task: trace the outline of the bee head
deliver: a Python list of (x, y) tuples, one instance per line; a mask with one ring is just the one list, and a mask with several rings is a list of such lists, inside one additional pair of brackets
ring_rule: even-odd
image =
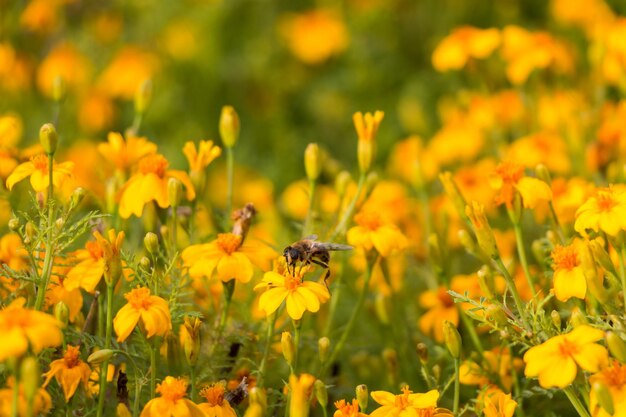
[(291, 265), (297, 261), (299, 254), (297, 249), (296, 249), (291, 246), (289, 246), (284, 249), (283, 254), (284, 257), (287, 264), (287, 265)]

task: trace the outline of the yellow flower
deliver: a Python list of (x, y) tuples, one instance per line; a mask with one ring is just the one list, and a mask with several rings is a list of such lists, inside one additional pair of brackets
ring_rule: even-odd
[(369, 171), (371, 164), (374, 159), (376, 151), (376, 135), (380, 124), (384, 117), (384, 112), (380, 111), (376, 111), (373, 115), (367, 111), (364, 116), (362, 112), (356, 112), (353, 116), (353, 120), (358, 137), (357, 152), (359, 167), (362, 173)]
[[(29, 266), (28, 259), (28, 254), (24, 248), (22, 241), (18, 234), (14, 233), (8, 233), (0, 238), (0, 265), (6, 264), (10, 268), (17, 271), (22, 271), (27, 270)], [(7, 296), (6, 291), (14, 291), (19, 287), (19, 282), (15, 279), (9, 276), (5, 276), (0, 273), (0, 294)]]
[(18, 144), (21, 139), (23, 131), (23, 124), (21, 119), (17, 114), (7, 113), (0, 116), (0, 148), (7, 149), (14, 148)]
[(139, 171), (133, 175), (122, 188), (119, 209), (120, 216), (123, 218), (128, 218), (133, 214), (141, 218), (144, 205), (149, 202), (154, 200), (162, 208), (166, 208), (170, 206), (168, 191), (168, 179), (175, 178), (181, 181), (186, 188), (186, 196), (189, 201), (195, 199), (195, 191), (187, 174), (183, 171), (171, 170), (167, 170), (169, 163), (161, 154), (154, 154), (145, 157), (139, 161)]
[(0, 362), (12, 357), (19, 357), (27, 351), (29, 346), (34, 353), (39, 353), (43, 348), (58, 346), (62, 343), (61, 323), (52, 316), (39, 311), (27, 309), (23, 307), (25, 301), (22, 297), (12, 302), (10, 305), (0, 312), (0, 334), (2, 334), (2, 342), (0, 345)]
[(592, 343), (605, 337), (602, 331), (586, 325), (580, 325), (567, 334), (552, 337), (542, 344), (531, 348), (525, 354), (523, 359), (526, 364), (525, 375), (531, 377), (538, 376), (540, 385), (545, 388), (554, 387), (563, 388), (572, 383), (577, 373), (577, 366), (589, 372), (596, 372), (608, 365), (608, 354), (606, 347)]
[(279, 25), (279, 30), (292, 54), (302, 61), (307, 64), (320, 64), (334, 55), (337, 55), (345, 50), (349, 42), (349, 35), (344, 23), (336, 13), (330, 10), (312, 10), (305, 13), (283, 17)]
[(213, 384), (204, 388), (200, 391), (200, 396), (207, 400), (206, 402), (198, 404), (198, 408), (203, 411), (206, 417), (236, 417), (236, 413), (228, 401), (224, 398), (225, 388), (223, 384), (217, 383), (218, 384)]
[(452, 297), (447, 291), (445, 287), (441, 287), (437, 290), (429, 290), (422, 293), (419, 298), (419, 302), (422, 307), (428, 310), (420, 316), (418, 324), (422, 333), (433, 337), (439, 342), (444, 342), (443, 330), (442, 326), (444, 321), (448, 321), (458, 326), (459, 318), (459, 314), (458, 309)]
[(496, 198), (496, 204), (505, 204), (510, 208), (513, 204), (514, 198), (517, 192), (521, 196), (524, 207), (533, 209), (542, 201), (546, 202), (552, 200), (552, 192), (549, 186), (544, 182), (538, 179), (524, 176), (524, 166), (510, 162), (503, 162), (497, 166), (491, 180), (491, 186), (499, 192)]
[(114, 164), (117, 169), (121, 171), (125, 171), (136, 164), (142, 158), (149, 155), (155, 154), (157, 150), (157, 145), (149, 141), (144, 137), (139, 137), (129, 136), (125, 141), (120, 133), (110, 132), (107, 138), (108, 142), (98, 144), (98, 150), (105, 160)]
[(519, 358), (513, 358), (509, 349), (497, 347), (484, 352), (483, 356), (485, 360), (482, 366), (471, 360), (467, 360), (462, 363), (460, 367), (460, 383), (467, 385), (474, 385), (485, 386), (499, 381), (506, 390), (510, 390), (513, 384), (513, 371), (520, 371), (523, 367), (523, 361)]
[(359, 404), (357, 399), (353, 399), (351, 403), (347, 402), (344, 399), (337, 401), (333, 404), (337, 409), (332, 417), (366, 417), (366, 414), (359, 411)]
[(58, 76), (62, 79), (67, 89), (74, 90), (84, 88), (87, 84), (89, 80), (90, 64), (86, 57), (82, 54), (71, 44), (65, 43), (57, 46), (51, 51), (38, 68), (37, 75), (37, 84), (41, 92), (47, 96), (52, 97), (54, 93), (54, 85)]
[[(52, 400), (50, 396), (44, 388), (39, 388), (36, 393), (33, 401), (29, 404), (25, 395), (25, 389), (24, 384), (20, 381), (18, 396), (18, 417), (26, 417), (30, 415), (27, 412), (28, 406), (32, 407), (32, 415), (37, 416), (41, 414), (47, 414), (52, 407)], [(15, 382), (12, 376), (8, 378), (7, 384), (7, 388), (0, 389), (0, 416), (8, 416), (12, 415), (13, 389)]]
[(185, 266), (189, 268), (189, 274), (192, 278), (211, 277), (215, 271), (219, 279), (225, 282), (234, 279), (242, 283), (248, 283), (253, 275), (253, 264), (264, 269), (268, 269), (268, 256), (273, 256), (273, 251), (268, 250), (257, 244), (241, 244), (242, 240), (241, 236), (230, 233), (220, 233), (216, 240), (206, 244), (192, 245), (182, 251), (182, 258)]
[(91, 370), (89, 366), (80, 359), (80, 350), (79, 346), (73, 346), (68, 344), (63, 359), (59, 359), (51, 362), (49, 371), (43, 375), (47, 378), (42, 386), (46, 387), (53, 376), (62, 388), (64, 393), (66, 402), (73, 396), (81, 380), (84, 388), (87, 389)]
[[(7, 188), (11, 190), (16, 183), (21, 181), (30, 176), (30, 182), (33, 188), (37, 192), (43, 192), (47, 190), (49, 183), (49, 159), (47, 155), (43, 154), (39, 154), (31, 158), (30, 161), (23, 163), (16, 167), (6, 181)], [(53, 161), (53, 186), (58, 189), (67, 179), (71, 178), (73, 171), (74, 163), (69, 161), (58, 164)]]
[(78, 288), (82, 288), (89, 293), (94, 293), (97, 286), (104, 273), (104, 261), (102, 248), (97, 242), (89, 241), (85, 245), (85, 249), (80, 249), (75, 252), (74, 257), (78, 263), (69, 270), (63, 283), (66, 289), (70, 291)]
[(162, 383), (157, 386), (156, 391), (160, 394), (160, 398), (155, 398), (149, 401), (142, 410), (140, 417), (206, 417), (203, 411), (194, 403), (186, 398), (187, 383), (183, 379), (167, 376)]
[[(608, 390), (613, 402), (614, 410), (612, 417), (626, 417), (626, 365), (614, 361), (612, 365), (593, 375), (589, 378), (589, 382), (592, 387), (594, 383), (599, 382), (603, 384)], [(590, 390), (589, 409), (593, 417), (611, 417), (598, 403), (598, 399), (594, 390)]]
[(372, 417), (435, 417), (452, 416), (449, 410), (437, 408), (437, 401), (440, 393), (436, 390), (432, 390), (425, 393), (412, 393), (408, 386), (402, 387), (402, 394), (397, 395), (384, 391), (373, 391), (370, 396), (381, 406), (368, 415)]
[(191, 172), (201, 172), (215, 159), (221, 155), (221, 148), (213, 145), (213, 141), (207, 141), (201, 140), (198, 147), (191, 141), (186, 142), (183, 148), (183, 152), (188, 161)]
[(127, 300), (127, 304), (119, 310), (113, 322), (114, 329), (118, 337), (117, 340), (121, 343), (128, 337), (140, 320), (148, 338), (155, 335), (160, 336), (164, 336), (171, 328), (171, 317), (167, 301), (160, 297), (151, 295), (149, 288), (137, 288), (132, 290), (124, 296)]
[(511, 394), (506, 394), (499, 390), (489, 395), (485, 395), (484, 402), (484, 417), (512, 417), (517, 406), (517, 402), (511, 399)]
[(146, 80), (151, 79), (158, 67), (158, 62), (156, 57), (152, 54), (132, 45), (125, 45), (117, 54), (105, 69), (98, 79), (96, 84), (98, 90), (112, 97), (118, 97), (124, 99), (132, 99), (140, 85)]
[[(83, 296), (79, 289), (77, 288), (69, 290), (64, 286), (65, 274), (69, 267), (54, 267), (53, 268), (50, 284), (47, 289), (45, 297), (45, 306), (53, 306), (62, 301), (69, 309), (69, 321), (73, 323), (83, 306)], [(59, 259), (60, 262), (67, 261), (67, 259)]]
[(540, 132), (516, 139), (509, 147), (505, 154), (506, 160), (512, 161), (529, 168), (535, 168), (538, 164), (543, 164), (552, 172), (563, 174), (567, 173), (571, 166), (568, 146), (561, 136), (555, 133), (544, 132)]
[(310, 408), (309, 401), (313, 385), (316, 379), (313, 375), (304, 373), (298, 376), (292, 373), (289, 378), (289, 392), (290, 396), (289, 409), (289, 413), (290, 417), (308, 417)]
[(578, 254), (580, 250), (575, 244), (565, 246), (557, 245), (552, 253), (554, 274), (553, 279), (554, 292), (557, 299), (561, 301), (566, 301), (571, 297), (575, 297), (581, 299), (585, 298), (587, 287), (587, 283)]
[(470, 58), (485, 59), (500, 45), (500, 31), (494, 28), (488, 29), (481, 29), (469, 26), (463, 26), (456, 29), (439, 43), (433, 53), (432, 62), (436, 70), (442, 72), (453, 69), (460, 69), (464, 67)]
[(360, 247), (367, 251), (374, 249), (382, 256), (386, 257), (397, 251), (404, 249), (408, 244), (407, 239), (396, 226), (383, 220), (378, 212), (370, 211), (362, 211), (354, 216), (354, 220), (357, 225), (349, 229), (347, 233), (347, 237), (348, 243), (356, 247)]
[(285, 270), (282, 275), (273, 271), (266, 272), (261, 283), (257, 284), (254, 289), (265, 289), (259, 299), (259, 309), (264, 311), (268, 316), (276, 311), (285, 300), (288, 315), (295, 320), (301, 319), (304, 311), (318, 312), (321, 303), (325, 303), (330, 297), (328, 290), (324, 285), (310, 281), (303, 281), (302, 275), (302, 271), (297, 271), (292, 275), (289, 271)]
[(610, 187), (598, 189), (595, 195), (589, 198), (576, 212), (575, 230), (582, 234), (588, 229), (596, 231), (601, 230), (612, 236), (616, 236), (620, 230), (626, 229), (626, 192), (623, 187)]

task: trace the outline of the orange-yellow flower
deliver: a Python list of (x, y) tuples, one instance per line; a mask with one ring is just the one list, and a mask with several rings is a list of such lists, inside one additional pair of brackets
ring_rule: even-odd
[(381, 406), (368, 415), (374, 417), (434, 417), (453, 416), (449, 410), (437, 408), (437, 401), (440, 393), (436, 390), (432, 390), (425, 393), (412, 393), (408, 386), (402, 387), (402, 394), (396, 395), (392, 393), (384, 391), (373, 391), (370, 396)]
[(335, 408), (337, 409), (332, 417), (366, 417), (366, 414), (359, 411), (359, 404), (357, 399), (353, 399), (350, 403), (342, 399), (334, 403)]
[(542, 201), (546, 202), (552, 200), (552, 192), (549, 186), (544, 182), (538, 179), (524, 176), (524, 166), (509, 162), (503, 162), (497, 166), (491, 180), (491, 186), (499, 192), (496, 198), (496, 204), (506, 204), (508, 208), (512, 206), (516, 193), (519, 193), (522, 199), (524, 207), (533, 209)]
[(623, 187), (612, 186), (598, 189), (595, 195), (591, 197), (576, 211), (575, 230), (582, 234), (589, 229), (596, 231), (601, 230), (612, 236), (616, 236), (620, 230), (626, 229), (626, 192)]
[(576, 376), (578, 367), (589, 372), (597, 372), (608, 365), (608, 353), (606, 348), (593, 342), (603, 339), (604, 335), (602, 331), (586, 325), (580, 325), (567, 334), (555, 336), (540, 345), (533, 347), (526, 352), (523, 359), (526, 364), (525, 375), (531, 377), (538, 376), (540, 385), (545, 388), (554, 387), (564, 388), (573, 382)]
[(186, 172), (175, 170), (168, 170), (169, 163), (161, 154), (154, 154), (145, 157), (139, 161), (139, 169), (127, 182), (122, 189), (119, 207), (119, 213), (122, 218), (128, 218), (133, 214), (141, 218), (144, 205), (149, 202), (154, 200), (162, 208), (166, 208), (170, 206), (168, 191), (168, 182), (169, 178), (175, 178), (181, 181), (186, 189), (186, 196), (189, 201), (195, 199), (195, 190)]
[(156, 391), (160, 394), (160, 398), (154, 398), (147, 403), (142, 411), (140, 417), (206, 417), (203, 411), (194, 403), (186, 398), (187, 383), (183, 379), (167, 376), (162, 383), (157, 386)]
[[(36, 393), (33, 401), (29, 402), (26, 397), (24, 384), (20, 381), (18, 389), (18, 417), (24, 417), (29, 415), (27, 411), (29, 407), (32, 407), (32, 415), (37, 416), (41, 414), (47, 414), (52, 407), (52, 400), (50, 396), (44, 388), (39, 388)], [(13, 375), (7, 379), (7, 387), (0, 390), (0, 416), (8, 416), (12, 415), (12, 407), (15, 381)]]
[(494, 28), (488, 29), (481, 29), (469, 26), (464, 26), (455, 29), (452, 33), (443, 39), (437, 46), (432, 56), (432, 63), (436, 70), (442, 72), (453, 69), (460, 69), (464, 67), (470, 58), (483, 59), (488, 57), (500, 44), (500, 31)]
[(313, 384), (314, 384), (316, 379), (313, 375), (305, 373), (298, 376), (292, 373), (289, 378), (289, 392), (290, 396), (289, 409), (289, 415), (292, 417), (308, 417), (310, 408), (309, 401)]
[(513, 384), (513, 380), (514, 371), (520, 371), (524, 365), (522, 359), (516, 357), (512, 357), (510, 349), (497, 347), (484, 352), (483, 356), (485, 360), (482, 366), (471, 360), (467, 360), (462, 363), (459, 370), (461, 383), (467, 385), (474, 385), (485, 386), (499, 382), (504, 389), (510, 390)]
[(54, 86), (57, 78), (61, 78), (67, 88), (72, 90), (84, 88), (89, 80), (90, 64), (87, 58), (72, 45), (68, 43), (62, 43), (54, 48), (43, 61), (39, 67), (37, 73), (37, 84), (41, 92), (47, 96), (52, 97), (54, 93)]
[(63, 358), (51, 362), (49, 371), (44, 375), (46, 379), (43, 385), (45, 387), (50, 381), (54, 377), (62, 388), (64, 393), (66, 402), (73, 396), (81, 380), (86, 391), (88, 386), (88, 382), (91, 372), (90, 367), (80, 359), (80, 350), (79, 346), (68, 345)]
[(357, 151), (357, 155), (360, 169), (362, 173), (367, 172), (370, 168), (371, 164), (374, 159), (376, 152), (376, 135), (380, 124), (384, 117), (384, 112), (380, 111), (376, 111), (374, 114), (368, 113), (356, 112), (353, 116), (354, 125), (358, 136)]
[(157, 145), (149, 141), (144, 137), (139, 137), (129, 136), (125, 141), (120, 133), (110, 132), (107, 138), (108, 142), (98, 144), (98, 150), (105, 160), (113, 163), (118, 170), (124, 171), (135, 165), (141, 158), (150, 155), (155, 154), (157, 150)]
[(102, 73), (96, 83), (98, 90), (112, 97), (118, 97), (124, 99), (132, 99), (140, 85), (146, 80), (151, 79), (158, 68), (158, 60), (154, 55), (133, 45), (126, 45), (116, 55)]
[(428, 310), (419, 317), (419, 327), (423, 334), (433, 336), (437, 341), (442, 342), (444, 341), (443, 331), (442, 326), (446, 320), (458, 326), (459, 318), (459, 312), (454, 300), (443, 286), (437, 290), (431, 290), (423, 292), (419, 298), (419, 305)]
[(406, 238), (398, 228), (391, 223), (385, 222), (378, 212), (368, 211), (362, 211), (354, 216), (354, 220), (357, 225), (349, 229), (347, 233), (347, 237), (348, 243), (356, 247), (362, 248), (367, 251), (374, 249), (382, 256), (386, 257), (395, 252), (404, 249), (408, 243)]
[(150, 338), (155, 335), (160, 336), (164, 336), (171, 328), (171, 318), (169, 308), (167, 301), (158, 296), (150, 295), (150, 290), (144, 287), (140, 287), (132, 290), (124, 296), (127, 300), (127, 304), (119, 310), (113, 322), (114, 329), (118, 337), (118, 342), (123, 342), (131, 333), (140, 320), (146, 333), (146, 337)]
[(94, 293), (96, 288), (102, 277), (104, 272), (104, 261), (102, 248), (97, 242), (89, 241), (85, 245), (85, 249), (80, 249), (75, 252), (74, 256), (78, 263), (69, 270), (63, 284), (68, 291), (81, 288), (90, 293)]
[(580, 249), (574, 244), (566, 246), (557, 245), (552, 253), (554, 274), (553, 279), (554, 292), (557, 299), (561, 301), (567, 301), (569, 298), (574, 297), (581, 299), (585, 298), (587, 288), (587, 284), (582, 265), (578, 255)]
[[(28, 254), (24, 248), (22, 241), (18, 234), (14, 233), (8, 233), (0, 238), (0, 265), (6, 264), (10, 268), (17, 271), (22, 271), (28, 269)], [(19, 283), (13, 278), (9, 276), (5, 276), (0, 273), (0, 288), (2, 288), (1, 294), (5, 291), (12, 291), (18, 288)]]
[(214, 146), (213, 141), (207, 141), (201, 140), (197, 148), (193, 141), (186, 142), (183, 148), (183, 152), (188, 161), (191, 172), (201, 172), (215, 159), (221, 155), (221, 148), (217, 146)]
[(203, 411), (206, 417), (236, 417), (236, 413), (228, 401), (224, 398), (225, 388), (223, 384), (216, 383), (206, 387), (201, 390), (200, 395), (207, 401), (202, 403), (198, 404), (198, 408)]
[(257, 284), (254, 289), (265, 289), (259, 299), (259, 308), (269, 315), (278, 309), (281, 304), (285, 301), (288, 315), (295, 320), (301, 319), (304, 311), (318, 312), (321, 304), (326, 302), (330, 298), (330, 294), (328, 290), (324, 285), (310, 281), (303, 281), (302, 272), (297, 270), (293, 275), (286, 269), (282, 275), (273, 271), (266, 272), (261, 283)]
[[(37, 192), (42, 192), (46, 191), (49, 185), (49, 160), (48, 155), (40, 154), (31, 158), (30, 161), (18, 165), (9, 176), (6, 181), (7, 188), (11, 190), (16, 183), (21, 181), (30, 176), (30, 182), (33, 188)], [(55, 188), (59, 188), (68, 179), (72, 177), (74, 163), (69, 161), (58, 164), (53, 161), (53, 184)]]
[(498, 390), (490, 395), (488, 393), (484, 398), (484, 407), (483, 412), (485, 417), (512, 417), (517, 406), (517, 402), (511, 399), (511, 394), (506, 394), (499, 390)]
[(613, 402), (614, 412), (611, 416), (599, 405), (597, 396), (595, 390), (590, 390), (589, 409), (593, 417), (622, 417), (626, 416), (626, 365), (614, 361), (611, 365), (598, 373), (593, 375), (589, 378), (589, 382), (592, 387), (594, 383), (599, 382), (603, 384), (608, 390)]
[(0, 312), (0, 334), (2, 334), (2, 342), (0, 345), (0, 361), (4, 361), (8, 358), (22, 356), (29, 348), (35, 353), (39, 353), (43, 348), (58, 346), (62, 343), (61, 323), (52, 316), (39, 311), (27, 309), (23, 307), (25, 301), (22, 297), (12, 302), (10, 305)]

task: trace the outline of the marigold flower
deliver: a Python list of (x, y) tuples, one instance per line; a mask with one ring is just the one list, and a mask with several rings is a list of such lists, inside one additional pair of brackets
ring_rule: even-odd
[(318, 312), (321, 304), (326, 302), (330, 298), (330, 294), (328, 290), (324, 285), (310, 281), (303, 281), (302, 272), (297, 270), (293, 275), (290, 271), (285, 270), (282, 275), (273, 271), (266, 272), (261, 283), (257, 284), (254, 289), (265, 289), (259, 299), (259, 309), (264, 311), (268, 316), (277, 310), (281, 304), (285, 301), (288, 315), (295, 320), (301, 319), (304, 311)]
[(104, 253), (102, 248), (97, 242), (89, 241), (85, 245), (85, 249), (79, 249), (74, 254), (74, 258), (78, 263), (69, 270), (63, 284), (68, 291), (81, 288), (90, 293), (94, 293), (96, 288), (100, 281), (104, 273)]
[(125, 235), (124, 231), (116, 233), (114, 229), (110, 229), (108, 232), (108, 240), (103, 237), (98, 231), (94, 232), (94, 236), (98, 245), (101, 247), (104, 264), (104, 277), (107, 285), (116, 285), (122, 273), (121, 248)]
[(80, 359), (80, 347), (68, 345), (63, 358), (51, 362), (49, 371), (44, 374), (45, 380), (43, 387), (46, 387), (52, 378), (54, 377), (62, 388), (64, 393), (66, 402), (73, 396), (80, 382), (82, 381), (84, 388), (88, 389), (88, 383), (91, 372), (90, 367)]
[(503, 162), (497, 166), (490, 182), (492, 187), (498, 191), (496, 198), (496, 204), (506, 204), (508, 208), (512, 206), (516, 192), (519, 192), (523, 202), (524, 207), (533, 209), (542, 201), (550, 201), (552, 198), (552, 192), (549, 186), (544, 182), (538, 179), (524, 176), (524, 166), (510, 162)]
[(356, 247), (360, 247), (367, 251), (374, 249), (383, 257), (386, 257), (397, 251), (404, 249), (408, 244), (407, 239), (397, 227), (391, 223), (385, 222), (379, 213), (372, 211), (363, 211), (354, 215), (354, 220), (357, 225), (349, 229), (347, 233), (347, 237), (348, 243)]
[(357, 153), (359, 165), (361, 172), (368, 172), (376, 152), (376, 135), (380, 124), (384, 117), (384, 112), (380, 111), (376, 111), (373, 115), (367, 111), (364, 116), (362, 112), (356, 112), (353, 116), (353, 120), (358, 137), (358, 145)]
[(578, 254), (580, 249), (574, 244), (571, 245), (565, 246), (558, 245), (553, 251), (552, 254), (554, 274), (553, 278), (554, 292), (557, 299), (561, 301), (567, 301), (569, 298), (574, 297), (581, 299), (585, 298), (587, 287), (587, 283)]
[(83, 295), (77, 287), (69, 291), (64, 285), (65, 278), (63, 276), (68, 268), (66, 267), (54, 267), (52, 273), (50, 284), (47, 289), (45, 297), (45, 306), (54, 306), (61, 302), (65, 304), (69, 311), (68, 320), (73, 323), (83, 306)]
[(3, 342), (0, 346), (0, 362), (12, 357), (18, 357), (25, 353), (30, 347), (34, 353), (39, 353), (43, 348), (58, 346), (62, 343), (61, 323), (52, 316), (39, 311), (27, 309), (23, 307), (25, 300), (22, 298), (18, 298), (2, 311), (0, 311), (0, 332), (3, 336)]
[(522, 359), (518, 358), (513, 358), (509, 349), (497, 347), (484, 352), (483, 356), (485, 360), (483, 366), (470, 360), (464, 361), (460, 367), (460, 383), (467, 385), (473, 385), (486, 386), (496, 382), (493, 378), (495, 375), (500, 383), (506, 390), (510, 390), (513, 385), (513, 372), (521, 370), (524, 365)]
[(408, 386), (402, 387), (402, 394), (397, 395), (384, 391), (373, 391), (370, 396), (381, 406), (368, 415), (371, 417), (409, 417), (413, 416), (424, 417), (436, 417), (453, 416), (449, 410), (437, 408), (437, 401), (440, 393), (436, 390), (432, 390), (425, 393), (413, 393)]
[(292, 417), (308, 417), (309, 413), (309, 401), (316, 378), (312, 375), (304, 373), (299, 376), (291, 374), (289, 378), (289, 390), (290, 395), (289, 410), (289, 415)]
[(594, 389), (590, 390), (589, 407), (592, 417), (621, 417), (626, 416), (626, 365), (614, 361), (611, 365), (598, 373), (593, 375), (589, 378), (589, 382), (592, 387), (595, 382), (600, 382), (607, 388), (613, 403), (614, 411), (612, 415), (608, 414), (600, 405)]
[(359, 411), (359, 404), (357, 399), (353, 399), (350, 403), (342, 399), (334, 403), (335, 408), (337, 409), (332, 417), (366, 417), (366, 414)]
[[(49, 185), (49, 159), (47, 155), (43, 154), (39, 154), (31, 158), (30, 161), (18, 165), (9, 176), (6, 181), (7, 188), (11, 190), (15, 184), (30, 176), (30, 182), (33, 188), (37, 192), (42, 192), (46, 191)], [(53, 161), (53, 184), (55, 188), (61, 187), (65, 181), (72, 177), (74, 163), (69, 161), (58, 164)]]
[(183, 148), (183, 152), (188, 161), (191, 173), (195, 173), (202, 172), (212, 161), (221, 155), (221, 148), (217, 146), (214, 146), (213, 141), (207, 141), (201, 140), (197, 149), (195, 143), (190, 141), (186, 142)]
[(223, 384), (217, 383), (206, 387), (200, 391), (200, 396), (204, 398), (206, 402), (198, 404), (198, 408), (203, 411), (206, 417), (236, 417), (236, 413), (228, 401), (224, 398), (225, 388)]
[(443, 286), (437, 290), (431, 290), (423, 292), (419, 298), (420, 305), (428, 311), (420, 316), (418, 324), (423, 334), (433, 336), (439, 342), (444, 342), (443, 327), (443, 322), (448, 321), (458, 326), (459, 318), (459, 314), (458, 307), (451, 296)]
[(194, 403), (186, 398), (187, 383), (183, 379), (167, 376), (162, 383), (157, 386), (156, 391), (160, 394), (160, 398), (155, 398), (149, 401), (142, 410), (140, 417), (206, 417), (206, 414)]
[(455, 29), (452, 33), (443, 39), (437, 46), (432, 56), (432, 63), (436, 70), (442, 72), (452, 69), (462, 69), (470, 58), (485, 59), (500, 45), (500, 31), (494, 28), (488, 29), (481, 29), (469, 26), (464, 26)]
[(141, 218), (144, 205), (149, 202), (154, 200), (162, 208), (168, 208), (171, 204), (167, 191), (169, 178), (176, 178), (182, 182), (186, 189), (186, 196), (189, 201), (195, 199), (195, 190), (186, 172), (174, 170), (168, 170), (169, 162), (160, 154), (149, 155), (140, 160), (138, 172), (131, 177), (122, 188), (119, 209), (120, 216), (123, 218), (128, 218), (133, 214)]
[(98, 150), (105, 160), (113, 163), (118, 170), (125, 171), (137, 163), (143, 157), (157, 153), (157, 145), (149, 141), (144, 137), (139, 137), (129, 136), (125, 141), (121, 133), (110, 132), (107, 137), (107, 142), (98, 144)]
[[(44, 388), (40, 388), (37, 390), (33, 401), (29, 401), (26, 397), (24, 384), (20, 382), (18, 390), (18, 417), (25, 417), (29, 415), (27, 411), (30, 405), (33, 415), (47, 414), (52, 407), (52, 400), (50, 396)], [(0, 389), (0, 416), (8, 416), (12, 415), (13, 394), (15, 381), (12, 375), (8, 379), (6, 388)]]
[(164, 336), (171, 328), (171, 318), (169, 308), (167, 301), (158, 296), (150, 295), (150, 290), (144, 287), (140, 287), (132, 290), (124, 296), (127, 300), (127, 304), (119, 310), (113, 321), (113, 326), (118, 337), (117, 340), (121, 343), (128, 337), (140, 320), (148, 338), (155, 335), (160, 336)]
[(485, 417), (512, 417), (517, 406), (517, 402), (511, 399), (511, 394), (506, 394), (499, 390), (489, 395), (488, 393), (484, 398), (484, 407), (483, 412)]
[(538, 376), (540, 385), (545, 388), (554, 387), (563, 388), (572, 383), (577, 373), (577, 366), (589, 372), (597, 372), (608, 365), (608, 353), (606, 348), (593, 342), (603, 338), (604, 334), (601, 330), (593, 328), (587, 325), (580, 325), (569, 333), (552, 337), (540, 345), (533, 347), (526, 352), (523, 359), (526, 364), (525, 375), (531, 377)]
[(587, 229), (597, 231), (601, 230), (612, 236), (616, 236), (620, 230), (626, 229), (626, 190), (622, 187), (610, 186), (606, 188), (601, 188), (597, 190), (595, 195), (589, 198), (583, 205), (579, 207), (576, 213), (575, 230), (583, 235)]

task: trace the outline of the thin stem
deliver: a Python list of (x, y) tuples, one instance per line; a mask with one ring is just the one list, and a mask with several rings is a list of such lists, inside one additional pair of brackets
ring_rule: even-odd
[(476, 331), (476, 330), (472, 321), (467, 315), (464, 310), (459, 307), (459, 314), (464, 325), (470, 336), (471, 340), (478, 352), (482, 360), (483, 357), (484, 349)]
[(226, 219), (230, 218), (232, 210), (233, 204), (233, 193), (234, 171), (234, 153), (232, 147), (226, 147), (227, 165), (227, 189), (226, 212)]
[(497, 264), (496, 265), (504, 277), (508, 287), (513, 296), (515, 304), (524, 326), (526, 331), (530, 329), (528, 320), (526, 316), (524, 306), (518, 291), (516, 287), (513, 279), (500, 257), (499, 257), (493, 261)]
[(455, 358), (454, 361), (455, 372), (454, 387), (454, 392), (453, 413), (455, 416), (458, 415), (459, 404), (460, 394), (460, 358)]
[(591, 417), (587, 411), (571, 387), (568, 387), (563, 389), (564, 392), (573, 406), (576, 410), (580, 417)]
[(178, 221), (177, 210), (177, 206), (173, 205), (172, 206), (172, 214), (171, 235), (171, 243), (172, 253), (176, 253), (177, 249), (177, 241), (178, 243), (177, 236)]
[(157, 362), (157, 353), (156, 342), (152, 341), (150, 348), (150, 362), (151, 366), (150, 377), (150, 398), (154, 400), (156, 393), (156, 384)]
[(316, 187), (316, 180), (309, 180), (309, 204), (307, 213), (304, 224), (302, 236), (305, 237), (311, 235), (312, 220), (314, 208), (314, 203)]
[(292, 373), (296, 373), (297, 371), (298, 364), (300, 343), (301, 335), (301, 320), (293, 320), (294, 332), (294, 340), (295, 352), (294, 356), (293, 369)]
[(35, 310), (41, 310), (44, 304), (46, 291), (49, 284), (51, 274), (53, 259), (53, 250), (52, 245), (54, 229), (53, 225), (54, 211), (52, 202), (54, 189), (53, 178), (53, 154), (48, 154), (48, 172), (49, 178), (47, 202), (48, 210), (46, 245), (46, 253), (44, 259), (44, 263), (40, 280), (40, 284), (37, 290), (37, 296), (35, 304)]
[(331, 242), (340, 234), (344, 233), (356, 207), (357, 202), (360, 196), (365, 184), (366, 177), (365, 173), (361, 173), (357, 185), (357, 189), (353, 198), (346, 209), (341, 219), (335, 228), (329, 239)]
[(231, 280), (223, 283), (225, 300), (224, 305), (222, 310), (218, 327), (217, 334), (216, 343), (214, 345), (214, 348), (219, 342), (223, 333), (228, 317), (228, 313), (231, 303), (235, 287), (236, 281), (235, 279), (231, 279)]
[(277, 314), (273, 313), (269, 319), (268, 317), (267, 324), (266, 337), (264, 349), (263, 356), (259, 369), (259, 376), (256, 384), (260, 387), (264, 387), (265, 372), (266, 368), (274, 332), (274, 328), (276, 320)]
[(14, 378), (14, 383), (12, 393), (12, 398), (11, 417), (17, 417), (18, 415), (19, 393), (19, 376), (17, 372), (17, 365), (15, 365), (15, 371), (13, 372)]
[(326, 362), (322, 366), (320, 374), (320, 379), (322, 378), (328, 369), (336, 359), (343, 348), (354, 325), (355, 324), (368, 292), (369, 284), (371, 278), (373, 266), (378, 258), (378, 253), (372, 260), (368, 259), (366, 267), (364, 283), (363, 284), (363, 288), (349, 320), (339, 340)]
[(513, 225), (516, 239), (516, 243), (518, 254), (523, 271), (531, 291), (534, 299), (537, 294), (534, 285), (529, 269), (527, 259), (522, 233), (521, 225), (517, 222), (514, 222)]
[(622, 243), (620, 250), (619, 262), (620, 270), (620, 274), (622, 289), (624, 301), (624, 308), (626, 312), (626, 267), (625, 263), (626, 251), (626, 244)]
[[(114, 285), (112, 283), (107, 285), (107, 304), (106, 315), (105, 338), (105, 349), (110, 349), (112, 334), (112, 318)], [(109, 360), (102, 361), (100, 368), (100, 374), (99, 395), (97, 411), (97, 416), (101, 417), (103, 413), (106, 394), (108, 367)], [(99, 313), (102, 314), (102, 309)]]

